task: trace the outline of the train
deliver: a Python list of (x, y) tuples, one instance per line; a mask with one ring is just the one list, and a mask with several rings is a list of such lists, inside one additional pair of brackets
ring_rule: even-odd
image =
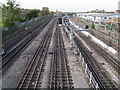
[(65, 24), (69, 25), (70, 23), (69, 22), (69, 18), (67, 17), (62, 17), (64, 18), (60, 17), (59, 20), (59, 24), (65, 23), (63, 24), (67, 25)]
[(62, 24), (62, 18), (60, 16), (59, 20), (59, 24)]

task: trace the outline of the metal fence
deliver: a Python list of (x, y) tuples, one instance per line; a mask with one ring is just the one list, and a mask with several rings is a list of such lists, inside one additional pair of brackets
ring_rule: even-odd
[[(93, 74), (89, 68), (87, 63), (85, 62), (84, 57), (83, 57), (81, 52), (74, 41), (72, 41), (74, 42), (70, 44), (74, 44), (70, 46), (73, 46), (75, 48), (79, 55), (79, 60), (77, 61), (81, 64), (84, 71), (84, 73), (88, 79), (89, 83), (93, 88), (98, 89), (99, 87), (97, 81), (96, 81), (94, 76), (93, 75)], [(65, 28), (66, 32), (68, 32), (67, 28)], [(69, 38), (70, 38), (70, 37), (69, 36)]]
[(40, 16), (36, 18), (34, 18), (30, 20), (20, 23), (16, 24), (13, 26), (6, 28), (1, 28), (2, 32), (2, 37), (6, 37), (6, 36), (15, 32), (21, 30), (21, 28), (24, 28), (33, 22), (34, 22), (45, 17), (48, 17), (50, 15), (46, 15), (44, 16)]
[(111, 25), (111, 26), (106, 24), (106, 25), (95, 24), (95, 28), (98, 30), (118, 30), (118, 24), (115, 24)]

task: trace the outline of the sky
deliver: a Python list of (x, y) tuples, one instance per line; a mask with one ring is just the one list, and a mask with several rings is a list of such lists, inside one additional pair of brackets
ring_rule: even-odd
[[(101, 9), (99, 10), (104, 9), (106, 11), (114, 11), (118, 9), (118, 3), (120, 0), (16, 0), (19, 4), (20, 2), (21, 8), (34, 9), (42, 9), (42, 7), (47, 7), (51, 10), (49, 11), (56, 11), (56, 10), (64, 12), (82, 12), (89, 11), (97, 9)], [(0, 0), (1, 3), (4, 3), (8, 0)]]

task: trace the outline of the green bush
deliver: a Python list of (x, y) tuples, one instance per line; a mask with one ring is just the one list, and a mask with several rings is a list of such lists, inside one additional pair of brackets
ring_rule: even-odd
[(27, 20), (26, 17), (20, 17), (22, 18), (17, 18), (17, 21), (23, 22)]
[(29, 20), (33, 18), (38, 17), (38, 15), (40, 11), (39, 9), (32, 9), (28, 11), (26, 15), (26, 18)]
[(91, 25), (92, 29), (95, 29), (95, 24), (93, 22)]

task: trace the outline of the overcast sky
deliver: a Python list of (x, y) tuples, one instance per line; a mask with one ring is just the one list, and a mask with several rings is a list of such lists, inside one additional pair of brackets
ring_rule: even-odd
[[(77, 12), (88, 11), (98, 9), (104, 9), (106, 11), (114, 11), (118, 9), (118, 3), (120, 0), (17, 0), (15, 1), (19, 2), (22, 8), (35, 9), (33, 8), (40, 9), (43, 7), (47, 7), (52, 11), (56, 11), (56, 10), (60, 11), (64, 11), (65, 12), (67, 11), (70, 12), (68, 11), (75, 12), (73, 11)], [(4, 3), (8, 0), (0, 0), (0, 2)]]

